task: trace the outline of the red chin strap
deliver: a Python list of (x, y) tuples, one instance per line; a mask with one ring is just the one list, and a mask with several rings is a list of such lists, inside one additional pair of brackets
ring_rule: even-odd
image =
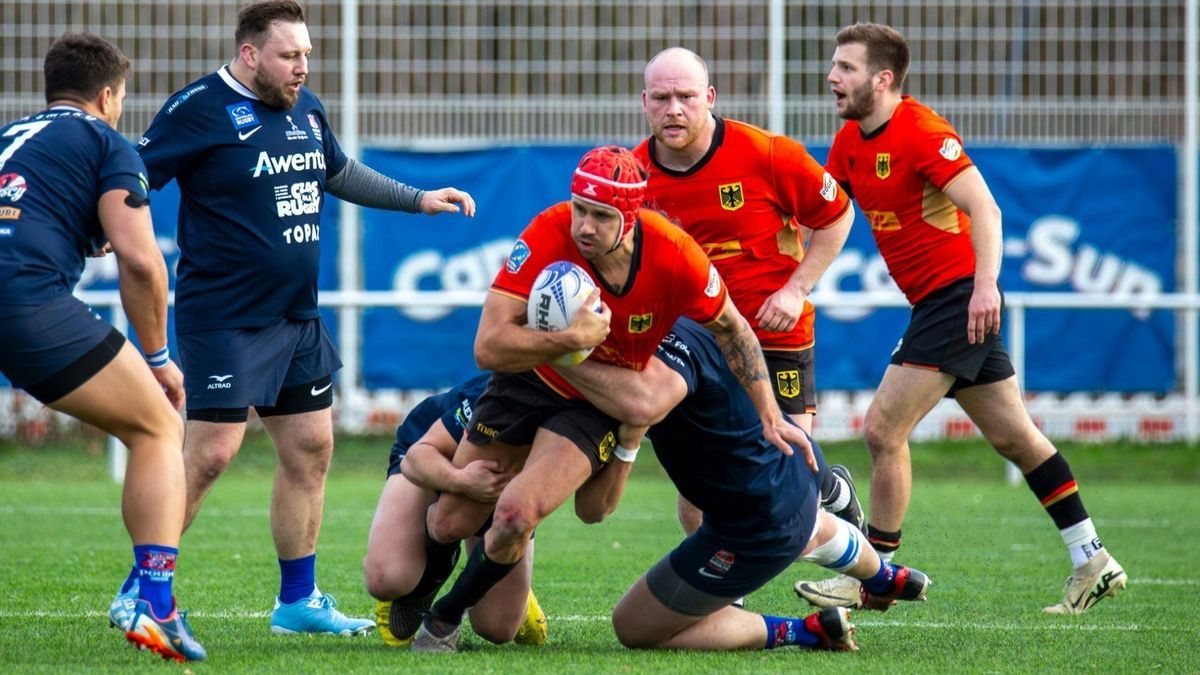
[(609, 252), (614, 251), (633, 228), (637, 219), (637, 213), (643, 202), (648, 175), (631, 151), (618, 146), (603, 146), (591, 150), (584, 155), (574, 173), (571, 185), (571, 194), (586, 201), (618, 210), (622, 217), (622, 226)]

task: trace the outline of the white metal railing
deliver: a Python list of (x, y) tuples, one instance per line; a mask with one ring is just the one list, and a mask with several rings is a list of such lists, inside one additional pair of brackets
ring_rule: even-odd
[[(1119, 295), (1029, 292), (1010, 292), (1005, 294), (1007, 313), (1005, 320), (1007, 335), (1006, 342), (1019, 382), (1024, 382), (1026, 313), (1028, 309), (1153, 310), (1165, 309), (1182, 312), (1185, 318), (1180, 345), (1196, 344), (1196, 334), (1200, 329), (1200, 293), (1177, 293), (1153, 295)], [(483, 291), (325, 291), (320, 294), (320, 305), (339, 308), (344, 321), (348, 318), (356, 323), (362, 308), (411, 306), (480, 307), (487, 294)], [(822, 293), (814, 293), (809, 299), (818, 307), (900, 308), (909, 306), (905, 298), (898, 293), (880, 292)], [(1186, 368), (1183, 385), (1185, 406), (1185, 437), (1192, 442), (1200, 441), (1200, 400), (1195, 368)], [(125, 333), (129, 329), (121, 308), (117, 291), (85, 291), (77, 294), (85, 303), (113, 309), (113, 324)], [(114, 480), (120, 480), (125, 470), (125, 449), (117, 440), (109, 438), (110, 469)], [(339, 391), (344, 401), (357, 393), (360, 373), (348, 367), (339, 380)], [(1177, 348), (1176, 352), (1184, 363), (1195, 362), (1200, 356)], [(358, 350), (343, 348), (343, 357)], [(1014, 474), (1010, 468), (1009, 479), (1013, 480)], [(346, 362), (359, 363), (357, 358)]]

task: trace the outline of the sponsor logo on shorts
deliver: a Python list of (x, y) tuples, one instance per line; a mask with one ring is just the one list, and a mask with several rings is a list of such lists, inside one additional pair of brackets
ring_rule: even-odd
[(475, 423), (475, 431), (479, 433), (494, 439), (498, 436), (498, 431), (488, 426), (481, 423)]
[(609, 430), (599, 444), (598, 449), (599, 460), (603, 463), (608, 463), (612, 455), (612, 452), (616, 444), (615, 434)]
[(229, 389), (233, 386), (229, 380), (234, 376), (231, 374), (227, 374), (225, 375), (211, 375), (207, 377), (213, 382), (208, 383), (207, 388), (208, 390)]
[(708, 578), (721, 579), (731, 568), (735, 561), (735, 557), (733, 553), (723, 549), (717, 551), (704, 566), (699, 569), (699, 574)]
[(735, 211), (744, 206), (745, 201), (742, 182), (720, 185), (718, 189), (719, 193), (720, 203), (722, 209), (730, 211)]
[(320, 395), (329, 390), (332, 386), (332, 381), (323, 387), (319, 388), (315, 386), (315, 385), (311, 387), (310, 394), (315, 397)]
[(782, 397), (790, 399), (799, 395), (801, 390), (801, 384), (800, 375), (798, 370), (790, 370), (778, 371), (776, 374), (777, 391)]
[(891, 170), (890, 159), (890, 153), (877, 153), (875, 167), (875, 171), (878, 178), (882, 180), (888, 178), (890, 175)]
[(530, 257), (531, 251), (528, 245), (522, 240), (518, 239), (506, 261), (505, 266), (507, 272), (514, 274), (518, 272), (528, 258)]

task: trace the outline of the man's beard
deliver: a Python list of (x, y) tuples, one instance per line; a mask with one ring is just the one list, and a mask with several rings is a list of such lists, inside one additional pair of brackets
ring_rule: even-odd
[(254, 91), (265, 104), (274, 108), (288, 110), (294, 106), (298, 98), (298, 92), (294, 94), (288, 88), (270, 80), (266, 74), (261, 71), (256, 71), (253, 80)]
[(846, 106), (839, 116), (844, 119), (858, 121), (872, 114), (876, 107), (869, 82), (858, 88), (847, 93)]

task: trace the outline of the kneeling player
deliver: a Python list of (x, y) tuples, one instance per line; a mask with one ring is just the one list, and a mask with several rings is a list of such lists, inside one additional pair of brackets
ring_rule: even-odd
[[(866, 608), (885, 610), (897, 600), (923, 600), (930, 581), (922, 572), (882, 561), (854, 525), (818, 509), (819, 490), (826, 470), (820, 449), (814, 442), (811, 449), (822, 472), (814, 474), (805, 464), (803, 447), (790, 457), (764, 441), (755, 408), (736, 382), (711, 335), (695, 323), (682, 318), (660, 346), (655, 359), (640, 373), (589, 362), (559, 371), (592, 401), (618, 419), (662, 419), (648, 431), (658, 458), (681, 494), (704, 512), (703, 525), (640, 578), (613, 609), (613, 625), (620, 642), (632, 648), (683, 648), (712, 650), (770, 648), (791, 644), (829, 650), (856, 650), (847, 608), (829, 608), (804, 618), (758, 615), (730, 605), (733, 600), (758, 589), (786, 569), (797, 557), (861, 579), (862, 602)], [(624, 391), (618, 407), (604, 408), (605, 398), (592, 395), (604, 390)]]
[[(368, 592), (377, 599), (376, 617), (381, 635), (388, 646), (407, 646), (441, 585), (455, 566), (460, 549), (434, 545), (425, 528), (425, 513), (440, 493), (455, 493), (480, 502), (493, 503), (515, 473), (504, 473), (494, 461), (476, 460), (458, 468), (451, 461), (477, 398), (487, 386), (488, 375), (480, 375), (445, 393), (429, 397), (414, 408), (398, 428), (389, 463), (388, 478), (372, 524), (364, 566), (364, 575)], [(547, 619), (530, 587), (533, 562), (533, 540), (522, 563), (493, 588), (468, 612), (476, 634), (494, 643), (544, 644), (548, 634)], [(611, 512), (623, 490), (625, 473), (604, 470), (576, 496), (576, 512), (586, 522), (598, 522)], [(478, 537), (467, 541), (469, 551), (474, 547)]]

